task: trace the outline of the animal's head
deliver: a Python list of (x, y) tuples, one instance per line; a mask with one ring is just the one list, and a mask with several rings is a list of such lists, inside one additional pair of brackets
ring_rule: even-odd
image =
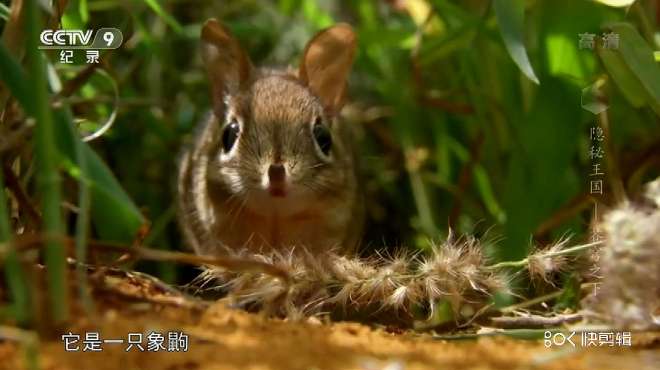
[(255, 68), (235, 37), (215, 19), (205, 22), (201, 36), (203, 58), (210, 80), (213, 108), (219, 127), (214, 131), (218, 135), (212, 158), (215, 168), (209, 172), (229, 193), (263, 201), (298, 201), (303, 198), (311, 200), (337, 193), (346, 185), (347, 166), (351, 166), (350, 149), (337, 126), (341, 124), (336, 118), (343, 105), (347, 78), (355, 55), (356, 42), (353, 30), (349, 25), (339, 24), (324, 30), (311, 39), (305, 48), (297, 71), (280, 71)]

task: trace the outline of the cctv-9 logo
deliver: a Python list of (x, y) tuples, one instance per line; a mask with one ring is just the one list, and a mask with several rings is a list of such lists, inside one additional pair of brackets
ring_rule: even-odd
[[(123, 41), (123, 35), (119, 29), (113, 28), (100, 28), (94, 34), (94, 30), (54, 30), (48, 29), (41, 32), (40, 37), (41, 45), (38, 49), (116, 49), (120, 47)], [(93, 42), (91, 36), (94, 35)]]

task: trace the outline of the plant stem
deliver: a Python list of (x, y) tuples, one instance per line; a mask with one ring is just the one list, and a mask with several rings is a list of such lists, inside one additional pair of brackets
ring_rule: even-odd
[[(93, 302), (87, 280), (87, 273), (85, 265), (87, 254), (87, 241), (89, 232), (91, 199), (89, 179), (85, 176), (80, 176), (79, 183), (79, 210), (76, 225), (75, 251), (77, 263), (76, 266), (76, 272), (79, 289), (79, 293), (83, 307), (88, 314), (93, 311)], [(76, 138), (75, 142), (76, 156), (79, 168), (83, 174), (88, 173), (88, 169), (84, 145), (85, 145), (80, 139)]]
[[(12, 313), (16, 322), (20, 325), (27, 325), (30, 321), (31, 317), (30, 300), (30, 293), (25, 275), (16, 251), (11, 244), (12, 234), (8, 218), (7, 201), (5, 194), (3, 171), (0, 169), (0, 260), (5, 267), (5, 272), (8, 285), (12, 300)], [(2, 158), (0, 155), (0, 168), (2, 165)], [(2, 262), (2, 256), (7, 257)]]
[(546, 329), (498, 329), (490, 332), (446, 335), (433, 335), (432, 338), (436, 340), (467, 340), (476, 339), (481, 337), (504, 336), (510, 337), (518, 339), (533, 340), (543, 339), (544, 334), (549, 331), (553, 333), (560, 332), (565, 332), (565, 330), (561, 328), (550, 328)]
[[(63, 227), (61, 209), (61, 179), (58, 170), (59, 155), (55, 142), (54, 126), (50, 110), (45, 66), (42, 55), (38, 48), (38, 33), (42, 29), (39, 8), (36, 0), (26, 0), (25, 5), (25, 29), (27, 44), (26, 51), (33, 98), (35, 107), (34, 114), (36, 121), (34, 148), (37, 167), (37, 188), (41, 198), (44, 232), (48, 235), (58, 236), (63, 234)], [(56, 238), (49, 238), (45, 246), (45, 260), (47, 271), (49, 301), (51, 308), (51, 318), (55, 324), (62, 323), (68, 319), (69, 309), (68, 289), (66, 283), (66, 268), (65, 253), (62, 243)]]
[[(522, 302), (512, 305), (504, 307), (497, 309), (500, 313), (510, 313), (515, 311), (521, 309), (533, 306), (550, 300), (559, 297), (563, 292), (563, 290), (560, 290), (547, 294)], [(585, 290), (588, 288), (593, 288), (595, 285), (595, 283), (584, 283), (580, 285), (580, 290)]]
[[(12, 235), (9, 223), (9, 218), (7, 207), (6, 208), (7, 202), (5, 191), (3, 171), (0, 171), (0, 243), (6, 242), (10, 240)], [(2, 165), (3, 161), (2, 157), (0, 157), (0, 166)]]
[[(584, 250), (589, 249), (602, 244), (602, 241), (598, 241), (594, 242), (575, 246), (558, 251), (552, 252), (540, 253), (545, 257), (553, 257), (565, 255)], [(499, 269), (511, 267), (517, 268), (518, 267), (524, 267), (528, 264), (529, 256), (523, 259), (518, 261), (506, 261), (502, 262), (489, 266), (489, 268), (494, 269)]]

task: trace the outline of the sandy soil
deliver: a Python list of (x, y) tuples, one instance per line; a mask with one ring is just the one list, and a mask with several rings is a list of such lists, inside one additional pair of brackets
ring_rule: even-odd
[[(431, 369), (555, 369), (559, 370), (588, 369), (636, 370), (657, 369), (660, 363), (659, 336), (642, 346), (634, 337), (632, 348), (546, 349), (541, 341), (528, 341), (495, 337), (487, 337), (476, 340), (446, 341), (434, 339), (430, 336), (411, 333), (392, 333), (355, 323), (287, 322), (229, 308), (221, 301), (210, 305), (186, 303), (166, 292), (152, 292), (150, 301), (140, 300), (141, 289), (129, 290), (125, 285), (120, 288), (122, 294), (117, 294), (117, 285), (114, 281), (114, 292), (102, 292), (97, 299), (99, 314), (92, 318), (81, 315), (62, 332), (80, 334), (98, 331), (101, 339), (123, 339), (125, 343), (129, 333), (143, 333), (145, 338), (151, 332), (163, 333), (166, 339), (168, 331), (180, 331), (189, 336), (188, 352), (140, 351), (136, 347), (127, 352), (125, 344), (102, 343), (102, 352), (66, 352), (61, 337), (40, 343), (40, 361), (42, 369), (53, 370), (77, 369), (114, 370), (146, 369), (151, 370), (189, 370), (204, 369), (223, 370), (302, 369), (420, 370)], [(24, 356), (17, 343), (0, 342), (0, 369), (25, 369)]]

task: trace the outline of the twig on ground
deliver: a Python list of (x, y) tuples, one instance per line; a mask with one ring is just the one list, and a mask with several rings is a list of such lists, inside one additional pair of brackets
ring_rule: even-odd
[(558, 314), (551, 317), (536, 315), (526, 314), (522, 316), (510, 316), (494, 317), (490, 319), (492, 324), (496, 327), (503, 328), (543, 328), (561, 325), (566, 323), (570, 323), (582, 320), (584, 316), (578, 312), (573, 314)]
[[(88, 244), (90, 248), (99, 250), (105, 252), (116, 252), (125, 253), (134, 256), (138, 259), (187, 264), (198, 266), (209, 265), (218, 267), (236, 272), (259, 272), (282, 279), (285, 284), (289, 282), (289, 274), (284, 270), (271, 264), (255, 260), (244, 258), (220, 257), (209, 257), (180, 252), (175, 252), (142, 247), (135, 247), (118, 243), (94, 240), (90, 240)], [(27, 235), (18, 237), (13, 243), (18, 251), (35, 248), (39, 248), (46, 240), (59, 240), (65, 243), (68, 249), (68, 255), (73, 256), (74, 239), (67, 237), (61, 237), (42, 235)], [(5, 257), (0, 255), (0, 260)]]

